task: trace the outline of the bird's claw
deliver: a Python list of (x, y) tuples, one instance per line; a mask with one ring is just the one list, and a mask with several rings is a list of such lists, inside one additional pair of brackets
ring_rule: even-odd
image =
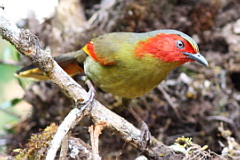
[(89, 97), (88, 95), (89, 98), (84, 100), (82, 99), (77, 101), (78, 106), (81, 106), (81, 108), (83, 111), (86, 107), (91, 106), (92, 106), (93, 103), (95, 99), (95, 93), (96, 93), (95, 89), (92, 84), (90, 80), (88, 80), (87, 78), (86, 83), (89, 89), (88, 93)]
[(141, 123), (141, 129), (140, 127), (141, 132), (140, 137), (141, 142), (140, 144), (142, 149), (144, 150), (148, 147), (147, 146), (152, 144), (152, 137), (148, 127), (146, 123), (144, 122)]

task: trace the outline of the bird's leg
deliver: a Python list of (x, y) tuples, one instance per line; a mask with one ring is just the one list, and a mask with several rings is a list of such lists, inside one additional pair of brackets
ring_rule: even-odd
[(93, 86), (91, 81), (87, 78), (86, 77), (85, 82), (87, 85), (89, 90), (88, 92), (89, 98), (85, 100), (76, 102), (81, 105), (82, 106), (84, 107), (82, 108), (80, 108), (84, 110), (86, 107), (90, 105), (94, 102), (96, 90), (95, 90), (94, 86)]
[(142, 144), (140, 145), (144, 148), (146, 148), (148, 144), (152, 145), (152, 138), (151, 134), (147, 125), (139, 116), (133, 109), (132, 105), (131, 104), (130, 105), (131, 101), (130, 99), (123, 98), (122, 100), (123, 106), (127, 108), (127, 109), (133, 116), (141, 125), (141, 129), (140, 127), (141, 133), (141, 138)]

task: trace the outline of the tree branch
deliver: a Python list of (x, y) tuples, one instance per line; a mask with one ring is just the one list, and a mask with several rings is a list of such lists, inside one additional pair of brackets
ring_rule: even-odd
[[(94, 100), (91, 106), (78, 105), (78, 108), (74, 108), (63, 121), (58, 130), (52, 141), (49, 149), (48, 154), (46, 159), (54, 159), (62, 141), (67, 132), (74, 127), (80, 121), (82, 117), (87, 115), (91, 117), (95, 123), (107, 124), (105, 126), (121, 136), (123, 140), (131, 144), (139, 150), (143, 152), (147, 156), (156, 159), (179, 159), (183, 154), (179, 154), (173, 153), (173, 150), (169, 148), (154, 138), (153, 139), (154, 144), (151, 146), (147, 146), (147, 148), (142, 148), (140, 138), (140, 131), (130, 123), (123, 118), (114, 113), (95, 100)], [(62, 69), (53, 59), (49, 52), (43, 50), (39, 45), (38, 38), (29, 31), (17, 28), (15, 24), (11, 23), (11, 22), (4, 13), (3, 8), (0, 8), (0, 33), (2, 37), (14, 45), (20, 53), (26, 56), (49, 77), (51, 81), (59, 86), (63, 91), (67, 93), (72, 100), (76, 102), (82, 101), (86, 101), (90, 98), (88, 93), (66, 73)]]

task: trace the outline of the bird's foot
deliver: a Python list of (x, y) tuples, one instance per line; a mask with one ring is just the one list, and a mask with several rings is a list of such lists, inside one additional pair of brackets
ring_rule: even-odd
[(78, 103), (78, 107), (80, 105), (82, 110), (84, 110), (86, 107), (91, 106), (92, 106), (93, 103), (95, 99), (95, 93), (96, 93), (95, 89), (92, 84), (90, 80), (88, 78), (85, 82), (87, 85), (89, 89), (88, 93), (89, 97), (88, 95), (89, 98), (84, 100), (78, 100), (77, 105)]
[(152, 145), (152, 137), (148, 127), (146, 123), (145, 122), (141, 122), (141, 126), (140, 131), (141, 131), (140, 138), (141, 142), (140, 144), (143, 150), (144, 150), (146, 149), (148, 145)]
[(152, 138), (151, 134), (147, 125), (139, 116), (133, 109), (131, 105), (130, 104), (131, 100), (123, 98), (122, 100), (124, 107), (126, 107), (128, 110), (133, 116), (141, 125), (140, 132), (141, 130), (140, 137), (140, 142), (141, 140), (140, 147), (143, 149), (141, 150), (146, 150), (146, 149), (148, 145), (152, 145), (153, 144), (152, 142)]

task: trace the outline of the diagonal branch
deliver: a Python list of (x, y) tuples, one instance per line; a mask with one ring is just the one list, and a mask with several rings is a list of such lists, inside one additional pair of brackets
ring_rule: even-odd
[[(141, 147), (140, 135), (140, 131), (136, 128), (130, 123), (123, 118), (114, 113), (95, 100), (93, 101), (92, 106), (79, 106), (71, 111), (64, 120), (60, 126), (50, 145), (49, 151), (46, 159), (54, 159), (62, 141), (64, 137), (70, 129), (74, 128), (76, 124), (80, 121), (82, 117), (87, 115), (91, 117), (94, 122), (106, 124), (106, 127), (110, 129), (114, 132), (120, 135), (124, 141), (130, 143), (139, 150), (143, 152), (147, 156), (156, 159), (178, 159), (183, 155), (181, 154), (173, 153), (172, 149), (169, 148), (154, 138), (153, 139), (154, 144), (145, 148)], [(39, 42), (37, 37), (28, 30), (20, 29), (8, 19), (3, 10), (3, 6), (0, 9), (0, 33), (2, 37), (11, 43), (17, 48), (19, 52), (27, 57), (38, 67), (49, 76), (50, 80), (54, 83), (58, 85), (61, 89), (67, 93), (72, 100), (76, 102), (81, 101), (85, 101), (89, 99), (89, 94), (77, 83), (68, 75), (62, 69), (53, 59), (49, 52), (45, 51), (39, 46)], [(86, 110), (82, 110), (81, 107), (82, 107)]]

